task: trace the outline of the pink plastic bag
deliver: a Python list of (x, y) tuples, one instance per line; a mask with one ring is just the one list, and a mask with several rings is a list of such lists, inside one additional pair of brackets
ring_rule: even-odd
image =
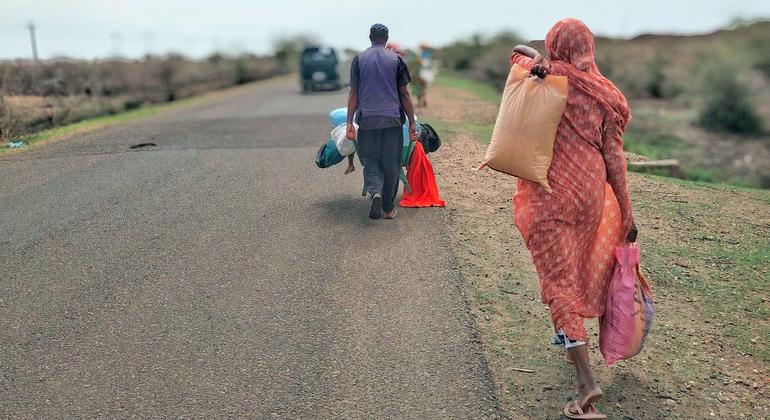
[(607, 364), (612, 364), (618, 360), (628, 359), (638, 354), (641, 350), (652, 323), (653, 311), (652, 291), (639, 268), (640, 258), (640, 250), (636, 244), (630, 244), (616, 247), (615, 251), (616, 263), (607, 296), (607, 303), (605, 312), (600, 321), (600, 350)]

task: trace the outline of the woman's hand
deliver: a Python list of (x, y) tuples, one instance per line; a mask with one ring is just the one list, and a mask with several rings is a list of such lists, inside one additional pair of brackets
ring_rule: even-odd
[(633, 243), (636, 242), (638, 234), (638, 230), (635, 224), (636, 223), (632, 221), (631, 227), (626, 239), (629, 243)]
[(356, 140), (356, 131), (355, 127), (353, 123), (348, 123), (347, 126), (346, 133), (346, 137), (350, 140)]
[(543, 54), (538, 53), (534, 58), (532, 63), (531, 74), (540, 77), (542, 80), (550, 72), (551, 68), (551, 63), (549, 59), (542, 55)]

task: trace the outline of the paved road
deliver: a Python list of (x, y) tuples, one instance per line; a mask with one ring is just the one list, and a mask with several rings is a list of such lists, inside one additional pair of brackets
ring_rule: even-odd
[[(432, 418), (480, 418), (498, 415), (492, 386), (459, 285), (460, 281), (442, 234), (443, 212), (436, 209), (402, 211), (396, 221), (369, 221), (366, 217), (367, 202), (360, 197), (361, 171), (343, 177), (342, 166), (320, 171), (312, 162), (317, 147), (328, 131), (327, 111), (344, 103), (344, 93), (300, 96), (293, 80), (281, 79), (248, 86), (156, 117), (103, 130), (0, 160), (0, 417), (192, 417), (234, 416), (296, 418), (352, 418), (375, 417)], [(128, 151), (131, 144), (154, 141), (159, 146), (145, 151)]]

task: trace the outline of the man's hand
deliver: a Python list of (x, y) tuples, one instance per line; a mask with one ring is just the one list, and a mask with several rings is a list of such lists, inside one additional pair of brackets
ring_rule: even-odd
[(536, 75), (542, 79), (551, 71), (551, 64), (550, 60), (541, 54), (538, 53), (533, 60), (531, 72), (532, 75)]
[(351, 140), (355, 141), (357, 136), (356, 130), (354, 124), (351, 122), (347, 124), (346, 135), (346, 137), (350, 140)]
[(410, 122), (409, 125), (409, 137), (412, 142), (415, 142), (419, 140), (419, 137), (417, 133), (416, 125), (414, 122)]

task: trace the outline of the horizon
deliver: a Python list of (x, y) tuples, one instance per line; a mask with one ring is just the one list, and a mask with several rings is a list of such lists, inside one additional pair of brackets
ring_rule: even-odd
[[(691, 33), (661, 32), (642, 32), (629, 37), (611, 36), (607, 36), (600, 34), (594, 34), (596, 38), (618, 40), (630, 41), (640, 37), (654, 36), (669, 37), (690, 37), (705, 36), (723, 31), (727, 31), (742, 26), (750, 26), (755, 24), (770, 23), (770, 19), (764, 18), (750, 20), (739, 20), (726, 25), (708, 31)], [(253, 55), (259, 57), (271, 57), (273, 53), (272, 51), (260, 54), (252, 51), (247, 51), (231, 52), (213, 50), (206, 54), (201, 56), (192, 56), (179, 51), (171, 51), (149, 54), (150, 57), (164, 57), (174, 55), (181, 56), (186, 59), (197, 60), (204, 60), (209, 57), (215, 55), (221, 55), (225, 57), (236, 57), (240, 55)], [(39, 61), (46, 61), (69, 60), (78, 61), (121, 60), (128, 61), (141, 60), (148, 56), (147, 54), (136, 56), (112, 56), (108, 55), (101, 57), (95, 57), (91, 58), (61, 55), (49, 57), (41, 57)], [(5, 58), (0, 55), (0, 61), (32, 61), (32, 57), (10, 58)], [(452, 43), (464, 40), (468, 40), (476, 34), (471, 34), (465, 37), (457, 39), (446, 44), (434, 46), (440, 48), (446, 47)], [(506, 32), (506, 30), (501, 30), (500, 32), (489, 34), (483, 37), (487, 39)], [(333, 46), (339, 51), (348, 47), (343, 47)], [(542, 39), (529, 39), (526, 41), (542, 41)], [(515, 31), (514, 35), (519, 36)], [(321, 42), (320, 45), (327, 45)]]
[[(552, 23), (564, 16), (574, 16), (584, 21), (599, 37), (628, 39), (641, 35), (701, 35), (728, 28), (737, 21), (763, 21), (770, 18), (770, 3), (756, 0), (702, 1), (696, 10), (680, 1), (652, 0), (642, 5), (598, 0), (589, 1), (579, 6), (564, 1), (544, 12), (530, 5), (497, 5), (491, 0), (477, 0), (472, 7), (446, 7), (439, 0), (426, 0), (418, 4), (396, 1), (362, 10), (351, 0), (341, 0), (334, 8), (314, 9), (315, 3), (299, 0), (290, 0), (279, 4), (255, 5), (246, 0), (238, 0), (185, 2), (181, 0), (116, 2), (107, 7), (95, 0), (77, 0), (68, 4), (44, 0), (12, 0), (4, 5), (0, 21), (0, 59), (7, 60), (32, 58), (27, 24), (33, 16), (40, 58), (100, 59), (111, 58), (137, 59), (147, 55), (181, 54), (191, 58), (203, 58), (215, 53), (230, 55), (246, 54), (269, 55), (276, 39), (304, 34), (314, 37), (322, 44), (341, 49), (349, 48), (359, 50), (368, 47), (368, 27), (375, 22), (383, 22), (391, 28), (391, 40), (406, 47), (413, 47), (422, 42), (438, 47), (479, 34), (486, 38), (502, 32), (511, 32), (526, 40), (542, 39)], [(463, 20), (452, 19), (458, 12), (465, 16)], [(423, 25), (426, 16), (433, 20)]]

